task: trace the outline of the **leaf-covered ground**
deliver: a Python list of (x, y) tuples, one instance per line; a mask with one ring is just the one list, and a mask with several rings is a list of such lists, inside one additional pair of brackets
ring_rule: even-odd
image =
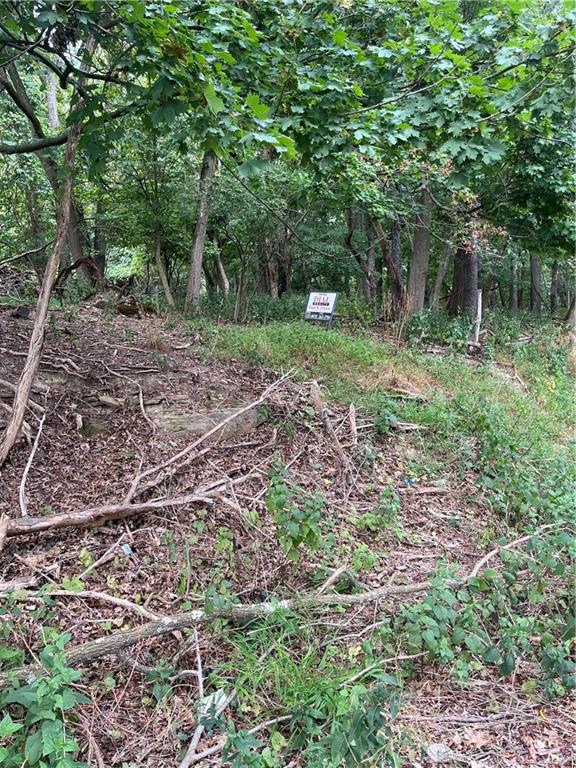
[[(300, 366), (268, 399), (262, 425), (240, 435), (214, 441), (196, 459), (154, 492), (163, 499), (226, 479), (225, 491), (211, 504), (170, 508), (85, 530), (75, 528), (9, 539), (0, 557), (0, 581), (28, 580), (28, 587), (3, 600), (7, 635), (3, 642), (32, 659), (44, 645), (43, 625), (67, 634), (70, 646), (165, 615), (200, 606), (263, 601), (317, 591), (336, 570), (340, 576), (326, 588), (354, 593), (386, 585), (420, 582), (441, 573), (464, 578), (502, 535), (514, 540), (514, 532), (479, 487), (475, 463), (485, 433), (465, 434), (453, 405), (437, 406), (439, 392), (448, 402), (457, 396), (451, 374), (468, 375), (478, 397), (500, 398), (508, 410), (534, 407), (535, 400), (501, 371), (478, 371), (475, 363), (440, 364), (434, 356), (384, 353), (374, 364), (371, 350), (379, 345), (336, 334), (322, 336), (299, 325), (262, 331), (189, 327), (153, 317), (125, 318), (87, 304), (81, 309), (53, 311), (34, 400), (47, 414), (23, 493), (27, 515), (38, 516), (122, 501), (137, 473), (174, 455), (193, 438), (173, 435), (147, 421), (154, 405), (214, 413), (253, 402), (292, 363)], [(176, 766), (195, 729), (200, 656), (205, 691), (237, 689), (225, 716), (243, 729), (308, 708), (335, 719), (376, 683), (398, 687), (401, 701), (390, 739), (397, 753), (413, 768), (455, 760), (470, 766), (571, 766), (573, 713), (567, 697), (546, 698), (528, 654), (504, 675), (499, 667), (482, 662), (485, 649), (472, 644), (457, 654), (425, 645), (408, 650), (390, 623), (407, 605), (421, 611), (422, 594), (398, 600), (233, 627), (219, 620), (200, 627), (197, 637), (179, 632), (127, 648), (122, 654), (90, 663), (77, 685), (90, 699), (75, 710), (72, 727), (89, 765)], [(2, 313), (0, 380), (16, 383), (31, 322)], [(20, 485), (31, 448), (23, 439), (2, 472), (0, 514), (21, 515)], [(312, 529), (293, 561), (286, 556), (290, 535), (270, 498), (270, 484), (280, 487)], [(308, 766), (304, 751), (288, 749), (289, 725), (281, 724), (260, 731), (265, 765)], [(310, 399), (311, 378), (319, 378), (330, 421), (354, 473), (347, 484), (341, 459)], [(219, 726), (200, 740), (198, 753), (223, 741)], [(428, 436), (433, 416), (443, 422), (436, 452)], [(341, 346), (347, 359), (327, 357), (325, 339)], [(561, 441), (563, 424), (552, 418), (547, 439)], [(26, 417), (34, 436), (40, 409)], [(10, 403), (10, 388), (0, 383), (1, 401)], [(49, 598), (49, 584), (71, 594)], [(218, 753), (198, 764), (222, 764)], [(543, 592), (555, 592), (554, 576)], [(109, 604), (106, 595), (126, 602)]]

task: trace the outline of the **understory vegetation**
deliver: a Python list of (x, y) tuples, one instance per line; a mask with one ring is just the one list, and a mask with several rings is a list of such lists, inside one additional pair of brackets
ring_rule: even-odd
[(575, 685), (576, 313), (574, 201), (575, 5), (567, 0), (4, 0), (0, 2), (0, 758), (1, 768), (337, 768), (370, 767), (569, 768), (575, 722), (569, 706)]

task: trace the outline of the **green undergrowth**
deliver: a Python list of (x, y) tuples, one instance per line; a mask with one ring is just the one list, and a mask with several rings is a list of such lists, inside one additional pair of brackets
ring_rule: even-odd
[[(430, 355), (413, 346), (397, 351), (393, 345), (297, 322), (254, 326), (202, 325), (209, 354), (233, 357), (253, 365), (282, 370), (295, 369), (295, 375), (303, 379), (317, 378), (336, 401), (351, 402), (375, 414), (381, 429), (392, 428), (395, 420), (408, 421), (426, 427), (415, 439), (419, 448), (434, 462), (448, 462), (460, 472), (475, 472), (479, 494), (508, 524), (529, 526), (573, 514), (575, 479), (573, 427), (576, 416), (571, 378), (568, 373), (566, 349), (556, 327), (543, 325), (532, 331), (533, 340), (518, 347), (508, 347), (506, 341), (480, 362), (471, 361), (455, 351), (445, 355)], [(396, 385), (421, 394), (421, 399), (403, 399), (393, 396)], [(519, 335), (511, 332), (502, 338)]]

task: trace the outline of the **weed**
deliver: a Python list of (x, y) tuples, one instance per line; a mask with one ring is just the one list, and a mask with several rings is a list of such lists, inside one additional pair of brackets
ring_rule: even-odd
[[(38, 656), (45, 672), (41, 675), (30, 677), (26, 683), (13, 682), (7, 685), (0, 694), (0, 709), (4, 714), (0, 724), (0, 762), (4, 768), (19, 768), (23, 765), (41, 768), (80, 768), (81, 764), (74, 761), (74, 757), (79, 751), (79, 745), (67, 734), (66, 720), (79, 703), (86, 703), (88, 699), (71, 687), (82, 675), (67, 666), (64, 648), (70, 637), (52, 630), (45, 630), (46, 645)], [(6, 661), (6, 651), (1, 657)]]
[(312, 551), (318, 548), (321, 540), (321, 532), (320, 525), (326, 505), (325, 499), (318, 495), (312, 497), (308, 496), (297, 486), (289, 487), (285, 481), (285, 473), (282, 469), (277, 467), (271, 473), (271, 481), (268, 489), (267, 502), (267, 507), (277, 525), (277, 535), (281, 545), (289, 559), (296, 560), (299, 555), (298, 549), (304, 544)]

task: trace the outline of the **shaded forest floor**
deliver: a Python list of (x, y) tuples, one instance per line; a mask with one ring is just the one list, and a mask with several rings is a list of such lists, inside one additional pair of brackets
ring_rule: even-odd
[[(394, 584), (421, 582), (439, 571), (464, 578), (502, 535), (514, 538), (511, 527), (480, 490), (473, 462), (478, 449), (476, 434), (460, 433), (457, 418), (450, 424), (436, 399), (453, 400), (454, 376), (477, 376), (478, 397), (494, 396), (510, 410), (532, 408), (542, 394), (509, 363), (478, 372), (478, 362), (442, 363), (437, 355), (386, 352), (381, 361), (370, 360), (372, 339), (360, 341), (296, 324), (267, 329), (221, 329), (152, 317), (128, 318), (91, 305), (53, 312), (34, 400), (39, 407), (26, 418), (34, 437), (42, 408), (47, 413), (23, 494), (28, 516), (40, 516), (123, 500), (136, 474), (173, 456), (205, 428), (253, 401), (290, 366), (299, 369), (279, 386), (257, 413), (206, 445), (192, 463), (161, 486), (161, 498), (180, 496), (224, 480), (226, 490), (211, 503), (170, 508), (85, 530), (74, 528), (9, 539), (0, 558), (0, 581), (23, 580), (14, 601), (10, 644), (33, 656), (43, 645), (42, 624), (68, 634), (71, 646), (167, 614), (232, 598), (251, 603), (321, 590), (332, 573), (337, 577), (325, 589), (353, 592)], [(387, 622), (401, 607), (388, 602), (238, 627), (215, 620), (190, 637), (182, 632), (137, 644), (118, 655), (89, 663), (78, 685), (90, 701), (77, 708), (74, 730), (88, 764), (112, 766), (176, 766), (195, 729), (200, 656), (206, 691), (236, 688), (236, 698), (225, 714), (244, 729), (292, 713), (300, 706), (317, 706), (322, 689), (334, 700), (354, 698), (360, 689), (397, 675), (402, 687), (400, 711), (391, 727), (396, 750), (412, 768), (455, 761), (474, 767), (572, 765), (573, 703), (566, 697), (548, 699), (532, 684), (532, 662), (527, 659), (506, 676), (470, 655), (464, 665), (431, 663), (426, 648), (408, 654)], [(321, 510), (320, 542), (300, 548), (297, 561), (288, 560), (268, 498), (271, 474), (297, 504), (315, 499)], [(0, 315), (0, 380), (17, 382), (32, 320), (14, 318), (8, 310)], [(0, 514), (21, 515), (20, 486), (31, 448), (23, 439), (2, 472)], [(297, 752), (282, 761), (283, 729), (279, 724), (267, 765), (306, 766)], [(311, 397), (311, 379), (318, 379), (337, 441), (327, 433)], [(455, 444), (430, 441), (425, 417), (434, 411)], [(569, 414), (551, 424), (549, 439), (561, 444), (569, 438)], [(346, 364), (328, 352), (337, 339), (355, 351)], [(198, 752), (222, 742), (219, 727), (199, 741)], [(68, 596), (37, 597), (45, 584), (56, 584)], [(340, 445), (353, 472), (348, 481), (335, 441)], [(84, 594), (89, 591), (121, 599), (115, 604)], [(218, 754), (198, 764), (219, 766), (223, 758)], [(0, 384), (0, 396), (9, 404), (9, 390)], [(415, 596), (401, 603), (419, 605), (422, 597)]]

